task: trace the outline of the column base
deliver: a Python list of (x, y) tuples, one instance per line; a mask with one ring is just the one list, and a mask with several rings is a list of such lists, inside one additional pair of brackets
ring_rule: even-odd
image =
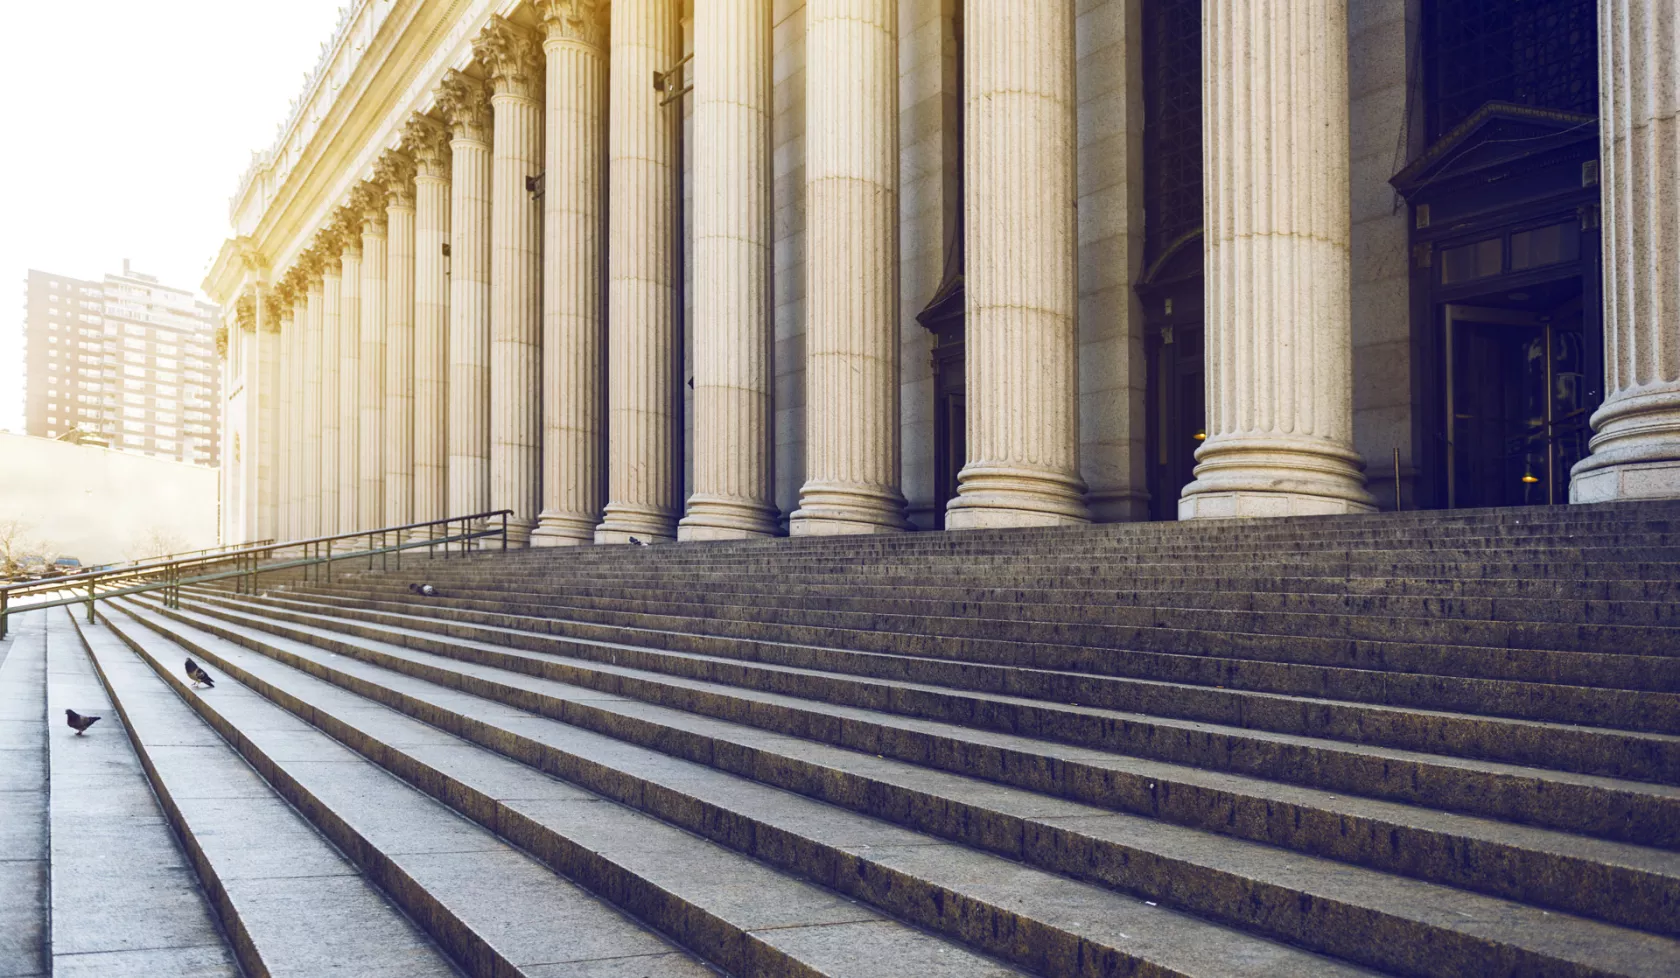
[(676, 539), (682, 542), (757, 538), (775, 536), (777, 532), (777, 511), (775, 506), (736, 497), (696, 494), (689, 497), (687, 513), (677, 526)]
[(1570, 489), (1570, 503), (1588, 503), (1633, 500), (1680, 499), (1680, 390), (1669, 387), (1615, 398), (1601, 406), (1590, 421), (1596, 433), (1590, 442), (1591, 454), (1573, 467)]
[(1219, 519), (1348, 514), (1374, 512), (1376, 505), (1364, 488), (1361, 460), (1355, 451), (1322, 439), (1278, 437), (1215, 436), (1197, 450), (1196, 480), (1186, 487), (1179, 502), (1179, 520)]
[(906, 502), (896, 490), (869, 485), (811, 481), (801, 489), (799, 508), (790, 516), (789, 533), (794, 536), (874, 534), (900, 532), (911, 528), (906, 516)]
[(539, 517), (537, 527), (532, 533), (530, 543), (531, 547), (552, 547), (587, 545), (594, 543), (597, 521), (593, 517), (545, 510)]
[(673, 513), (665, 510), (629, 504), (610, 503), (605, 509), (603, 519), (593, 532), (596, 544), (627, 544), (632, 536), (646, 543), (675, 541), (676, 533), (676, 521)]
[(1077, 478), (1047, 471), (991, 465), (979, 466), (970, 464), (959, 473), (958, 496), (948, 504), (944, 527), (949, 530), (1029, 527), (1089, 523), (1089, 513), (1084, 500), (1084, 484)]

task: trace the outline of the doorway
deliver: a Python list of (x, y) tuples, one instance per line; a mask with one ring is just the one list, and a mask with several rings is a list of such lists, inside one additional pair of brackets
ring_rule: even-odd
[(1151, 520), (1177, 520), (1179, 500), (1184, 487), (1194, 479), (1195, 452), (1206, 438), (1206, 427), (1203, 328), (1199, 323), (1164, 325), (1147, 333), (1149, 341), (1147, 425), (1148, 481)]
[(1570, 469), (1586, 454), (1588, 432), (1589, 360), (1578, 293), (1572, 301), (1544, 310), (1453, 303), (1442, 306), (1442, 314), (1446, 434), (1446, 503), (1449, 508), (1558, 504), (1567, 501)]

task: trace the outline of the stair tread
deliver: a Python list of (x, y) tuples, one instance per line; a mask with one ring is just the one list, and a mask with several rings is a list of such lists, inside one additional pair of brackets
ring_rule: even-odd
[(459, 975), (451, 963), (338, 852), (277, 794), (136, 654), (100, 625), (85, 628), (90, 652), (140, 751), (148, 758), (159, 798), (180, 812), (177, 830), (190, 835), (201, 856), (200, 873), (209, 868), (215, 881), (205, 885), (226, 895), (222, 919), (246, 938), (268, 974), (304, 978), (340, 969), (360, 975), (400, 978)]
[[(1462, 891), (1060, 800), (1048, 801), (1016, 790), (827, 747), (789, 737), (769, 737), (717, 720), (693, 718), (692, 723), (732, 733), (759, 750), (774, 750), (776, 743), (794, 743), (801, 754), (838, 766), (894, 770), (899, 780), (920, 781), (923, 791), (979, 792), (979, 796), (950, 799), (969, 805), (1006, 804), (1024, 809), (1022, 817), (1080, 836), (1115, 841), (1187, 863), (1216, 866), (1222, 872), (1308, 893), (1315, 899), (1370, 905), (1440, 928), (1471, 932), (1479, 921), (1506, 938), (1516, 928), (1537, 945), (1553, 945), (1566, 955), (1570, 948), (1597, 945), (1589, 956), (1603, 961), (1624, 949), (1623, 936), (1631, 934), (1640, 949), (1629, 958), (1636, 974), (1640, 961), (1661, 959), (1663, 968), (1680, 967), (1680, 943)], [(506, 715), (498, 706), (483, 706), (476, 696), (286, 639), (266, 638), (300, 656), (425, 699), (445, 709), (484, 711), (479, 721), (540, 737), (555, 726), (555, 721)], [(599, 692), (480, 665), (451, 662), (429, 653), (387, 646), (386, 653), (428, 663), (434, 668), (496, 681), (524, 690), (599, 706), (606, 700)], [(749, 792), (736, 777), (705, 769), (682, 777), (682, 789), (694, 792), (698, 781), (713, 780), (714, 801), (740, 808)], [(686, 726), (681, 712), (642, 704), (634, 712), (643, 717)], [(617, 748), (623, 758), (612, 765), (621, 770), (649, 766), (647, 755), (632, 748)], [(689, 770), (696, 764), (664, 758), (651, 766)], [(567, 731), (568, 740), (598, 738), (602, 735)], [(782, 797), (786, 792), (755, 784), (756, 790)], [(1666, 854), (1670, 874), (1678, 868), (1674, 854)]]
[(46, 692), (46, 612), (12, 616), (7, 638), (0, 639), (0, 975), (19, 978), (45, 978), (49, 971), (47, 896), (49, 858), (47, 793), (48, 779)]
[[(568, 638), (564, 642), (597, 648), (655, 652), (664, 659), (693, 661), (758, 672), (836, 680), (868, 687), (954, 697), (972, 702), (1020, 706), (1052, 713), (1101, 719), (1117, 725), (1150, 726), (1194, 736), (1216, 736), (1346, 754), (1354, 752), (1394, 762), (1479, 770), (1514, 777), (1541, 777), (1553, 781), (1614, 790), (1633, 790), (1672, 800), (1680, 800), (1680, 786), (1640, 781), (1634, 782), (1602, 776), (1336, 740), (1150, 715), (1136, 712), (1056, 703), (1021, 696), (957, 689), (924, 683), (831, 673), (820, 670), (666, 649), (649, 649), (632, 643)], [(421, 628), (363, 622), (340, 614), (295, 612), (318, 620), (318, 627), (330, 630), (331, 623), (347, 623), (366, 628), (377, 628), (404, 638), (435, 638), (435, 634)], [(654, 677), (664, 681), (688, 681), (687, 677), (591, 661), (590, 666), (602, 671)], [(508, 648), (497, 643), (468, 638), (452, 632), (449, 641), (490, 651), (517, 654), (555, 654)], [(469, 628), (494, 635), (540, 640), (551, 637), (539, 633), (487, 625), (474, 625)], [(1642, 738), (1665, 744), (1680, 742), (1680, 736), (1606, 730), (1608, 736)], [(1579, 729), (1571, 724), (1543, 724), (1533, 721), (1498, 720), (1502, 723), (1530, 725), (1562, 730)], [(1483, 718), (1460, 714), (1444, 714), (1479, 720)], [(727, 686), (739, 693), (749, 687)]]
[(65, 968), (72, 959), (96, 954), (107, 968), (130, 969), (141, 963), (154, 966), (167, 950), (198, 963), (199, 974), (238, 977), (240, 969), (200, 889), (198, 879), (171, 832), (119, 715), (90, 663), (75, 624), (66, 608), (47, 612), (47, 717), (62, 717), (66, 708), (101, 717), (101, 722), (81, 737), (60, 723), (49, 732), (52, 946), (55, 971)]
[[(1264, 958), (1266, 968), (1291, 967), (1290, 973), (1354, 974), (1363, 972), (1284, 948), (1085, 883), (1078, 882), (686, 760), (647, 749), (429, 682), (292, 642), (294, 652), (469, 718), (485, 727), (537, 740), (647, 784), (648, 789), (679, 794), (735, 812), (739, 817), (851, 854), (860, 863), (899, 869), (973, 899), (1003, 906), (1051, 926), (1068, 927), (1087, 942), (1134, 941), (1156, 962), (1188, 973), (1271, 974), (1254, 966)], [(211, 650), (303, 695), (318, 710), (349, 694), (319, 690), (327, 684), (201, 631), (193, 636)], [(443, 760), (464, 776), (476, 759), (453, 755)], [(1208, 963), (1221, 960), (1251, 962), (1240, 969), (1228, 966), (1206, 973)], [(1182, 949), (1197, 946), (1201, 949), (1187, 959)], [(1091, 809), (1063, 804), (1065, 812)], [(538, 680), (531, 688), (545, 689), (552, 685)]]

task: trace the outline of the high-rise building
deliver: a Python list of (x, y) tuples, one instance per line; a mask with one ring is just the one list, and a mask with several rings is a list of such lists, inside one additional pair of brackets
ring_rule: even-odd
[(216, 362), (215, 335), (219, 314), (216, 306), (196, 300), (190, 292), (161, 284), (156, 277), (135, 272), (125, 259), (122, 272), (91, 281), (30, 269), (26, 284), (25, 361), (26, 433), (40, 437), (94, 439), (117, 449), (209, 466), (219, 464), (219, 372)]

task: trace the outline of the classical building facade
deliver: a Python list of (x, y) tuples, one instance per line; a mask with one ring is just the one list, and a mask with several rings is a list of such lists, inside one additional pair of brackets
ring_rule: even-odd
[(231, 465), (230, 538), (301, 537), (509, 508), (519, 545), (1348, 512), (1680, 497), (1680, 72), (1674, 72), (1680, 8), (1663, 0), (365, 0), (351, 5), (274, 146), (256, 159), (232, 205), (234, 230), (205, 286), (228, 309), (244, 454)]
[(221, 451), (222, 391), (215, 346), (220, 310), (131, 267), (125, 259), (121, 273), (108, 273), (100, 280), (82, 280), (31, 268), (27, 275), (24, 338), (25, 423), (28, 435), (61, 439), (70, 433), (121, 451), (216, 467)]

